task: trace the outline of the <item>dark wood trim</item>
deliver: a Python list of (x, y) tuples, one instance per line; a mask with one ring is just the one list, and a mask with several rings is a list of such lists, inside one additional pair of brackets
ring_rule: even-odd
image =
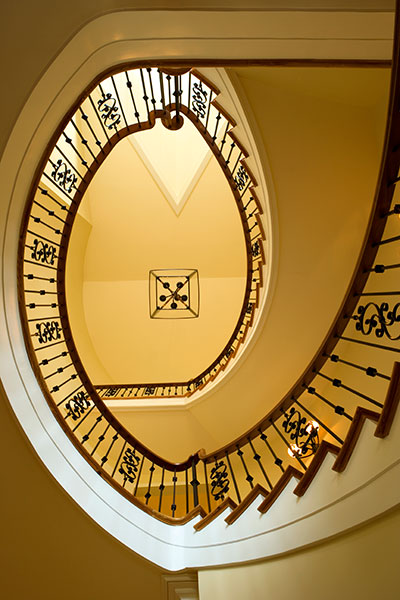
[(289, 465), (273, 488), (265, 499), (258, 508), (258, 512), (265, 513), (269, 509), (279, 496), (292, 478), (301, 479), (303, 475), (300, 471), (293, 466)]
[(232, 127), (236, 127), (238, 125), (237, 124), (235, 120), (218, 102), (214, 99), (211, 103), (214, 107), (229, 123)]
[(210, 89), (211, 89), (216, 96), (220, 95), (220, 91), (218, 87), (205, 76), (195, 68), (191, 68), (190, 70), (193, 75), (203, 83)]
[(241, 143), (234, 132), (231, 130), (227, 132), (229, 133), (228, 134), (236, 145), (240, 150), (243, 155), (244, 158), (248, 158), (249, 156), (248, 152), (247, 151)]
[(393, 368), (390, 382), (383, 408), (376, 428), (375, 435), (376, 437), (383, 438), (389, 434), (400, 400), (400, 362), (395, 362)]
[(300, 497), (306, 492), (314, 478), (328, 453), (331, 453), (337, 456), (340, 450), (339, 446), (333, 444), (324, 440), (323, 440), (320, 445), (310, 464), (308, 465), (307, 470), (302, 476), (293, 493)]
[(260, 494), (265, 498), (267, 498), (269, 494), (267, 490), (262, 486), (260, 484), (256, 484), (254, 487), (240, 503), (225, 519), (225, 522), (229, 525), (236, 521), (254, 501)]
[(341, 472), (346, 468), (357, 442), (366, 419), (369, 419), (377, 423), (380, 416), (377, 412), (358, 406), (353, 419), (343, 444), (332, 468), (335, 472)]
[(231, 508), (233, 511), (238, 505), (229, 497), (227, 497), (214, 509), (204, 517), (201, 521), (194, 525), (194, 530), (198, 531), (204, 528), (218, 516), (228, 508)]
[(252, 183), (252, 186), (250, 186), (250, 190), (253, 189), (258, 186), (258, 183), (251, 170), (248, 166), (247, 164), (247, 160), (245, 158), (240, 161), (246, 170)]

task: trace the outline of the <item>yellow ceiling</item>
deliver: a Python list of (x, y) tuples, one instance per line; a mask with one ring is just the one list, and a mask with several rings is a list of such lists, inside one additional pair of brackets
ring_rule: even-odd
[[(160, 125), (159, 130), (139, 133), (143, 140), (149, 134), (149, 142), (142, 142), (142, 148), (158, 166), (158, 174), (149, 168), (128, 138), (121, 141), (102, 165), (85, 195), (77, 224), (74, 226), (68, 254), (67, 287), (69, 310), (75, 341), (89, 375), (96, 384), (119, 383), (145, 383), (183, 381), (196, 377), (216, 358), (226, 344), (236, 325), (243, 302), (246, 277), (246, 255), (242, 225), (230, 187), (216, 160), (208, 157), (208, 145), (189, 122), (183, 131), (169, 132)], [(187, 319), (151, 319), (149, 309), (149, 271), (156, 269), (197, 269), (199, 273), (200, 303), (199, 317)], [(192, 185), (192, 190), (179, 214), (171, 208), (171, 198), (167, 198), (158, 184), (160, 175), (179, 201), (179, 188), (176, 169), (180, 162), (183, 174), (182, 193)]]

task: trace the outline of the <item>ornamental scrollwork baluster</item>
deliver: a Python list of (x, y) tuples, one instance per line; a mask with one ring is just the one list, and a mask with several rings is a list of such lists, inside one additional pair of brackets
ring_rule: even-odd
[(109, 129), (115, 128), (121, 121), (121, 117), (118, 111), (118, 106), (115, 98), (112, 97), (111, 93), (106, 93), (103, 98), (97, 101), (98, 109), (99, 113), (104, 122), (104, 125)]
[(389, 308), (389, 304), (385, 301), (380, 304), (370, 302), (365, 305), (359, 306), (357, 312), (358, 314), (353, 316), (353, 318), (356, 322), (356, 330), (361, 332), (364, 335), (370, 335), (373, 331), (378, 339), (384, 336), (393, 341), (400, 339), (400, 332), (397, 336), (392, 334), (389, 330), (394, 324), (400, 321), (400, 303), (396, 303), (392, 309)]
[(249, 176), (245, 169), (244, 168), (241, 164), (237, 171), (236, 175), (234, 179), (236, 183), (238, 190), (241, 191), (244, 189), (245, 185), (249, 178)]
[(225, 495), (229, 490), (229, 482), (226, 464), (222, 460), (218, 462), (216, 461), (214, 466), (211, 470), (210, 476), (211, 482), (211, 493), (216, 501), (223, 500)]
[(56, 250), (55, 246), (49, 244), (37, 239), (34, 239), (32, 249), (31, 257), (33, 260), (47, 264), (52, 265), (54, 264)]
[(206, 105), (208, 93), (202, 86), (202, 82), (199, 83), (195, 82), (193, 86), (192, 101), (192, 111), (196, 114), (198, 118), (204, 118), (206, 113)]
[(252, 248), (252, 256), (255, 258), (259, 256), (260, 254), (260, 248), (259, 241), (257, 240), (253, 243)]
[(314, 455), (319, 446), (319, 436), (318, 432), (319, 428), (319, 424), (315, 421), (310, 421), (306, 424), (306, 418), (302, 416), (300, 412), (291, 407), (288, 413), (284, 413), (285, 418), (282, 424), (284, 431), (289, 434), (290, 438), (293, 442), (288, 450), (289, 455), (304, 458)]
[(59, 323), (55, 321), (49, 321), (37, 324), (36, 325), (38, 340), (40, 344), (45, 344), (51, 341), (59, 339), (61, 337), (60, 332), (61, 331)]
[(72, 420), (76, 421), (79, 417), (85, 413), (87, 409), (92, 405), (85, 392), (78, 392), (72, 399), (67, 402), (65, 406), (67, 410), (67, 416), (71, 416)]
[(128, 448), (125, 452), (119, 467), (119, 473), (123, 475), (124, 479), (124, 483), (128, 480), (131, 484), (135, 481), (138, 469), (138, 465), (140, 461), (140, 457), (138, 457), (134, 448)]
[(77, 178), (68, 167), (66, 163), (59, 159), (54, 166), (54, 170), (51, 172), (51, 176), (56, 183), (68, 193), (71, 193), (74, 188), (76, 189)]

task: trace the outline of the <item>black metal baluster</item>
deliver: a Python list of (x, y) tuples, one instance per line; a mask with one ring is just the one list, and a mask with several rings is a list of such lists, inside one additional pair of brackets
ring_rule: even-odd
[(348, 420), (352, 421), (352, 417), (345, 411), (344, 407), (343, 407), (339, 405), (335, 405), (317, 392), (315, 388), (311, 386), (307, 386), (307, 392), (312, 395), (314, 395), (317, 397), (334, 410), (336, 414), (338, 414), (341, 416), (345, 416)]
[(160, 494), (159, 499), (158, 512), (161, 512), (162, 500), (163, 492), (165, 488), (164, 483), (164, 478), (165, 470), (166, 469), (162, 468), (162, 475), (161, 482), (159, 486)]
[(113, 76), (111, 76), (112, 83), (114, 88), (115, 92), (119, 105), (125, 124), (127, 128), (129, 128), (128, 124), (123, 107), (118, 91), (115, 81)]
[(198, 490), (199, 482), (197, 479), (196, 466), (195, 459), (192, 459), (192, 464), (191, 468), (192, 472), (192, 479), (190, 482), (191, 487), (192, 485), (193, 491), (193, 496), (194, 506), (196, 506), (199, 504), (198, 495)]
[(251, 490), (254, 486), (253, 483), (253, 479), (254, 479), (250, 474), (248, 470), (247, 466), (243, 457), (243, 452), (239, 446), (238, 443), (236, 446), (237, 450), (237, 454), (239, 457), (241, 461), (246, 474), (246, 478), (245, 478), (248, 482), (250, 486)]
[(175, 512), (177, 507), (175, 502), (176, 498), (176, 484), (177, 480), (176, 473), (176, 468), (174, 468), (174, 472), (172, 480), (173, 482), (173, 499), (171, 507), (172, 513), (172, 517), (176, 516), (175, 515)]
[(97, 136), (89, 120), (89, 116), (84, 112), (81, 106), (80, 105), (79, 109), (82, 120), (84, 121), (95, 141), (95, 145), (100, 149), (100, 152), (104, 154), (104, 150), (102, 146), (103, 146), (101, 142)]
[(347, 341), (380, 349), (394, 352), (399, 353), (400, 349), (398, 348), (383, 345), (356, 339), (347, 337), (348, 336), (337, 336), (342, 340)]
[(150, 115), (148, 102), (148, 98), (145, 86), (145, 83), (143, 75), (142, 69), (139, 70), (142, 84), (143, 90), (143, 98), (145, 102), (146, 106), (147, 115), (147, 119), (150, 123)]
[(260, 437), (260, 439), (264, 442), (274, 459), (274, 464), (275, 464), (280, 468), (281, 472), (284, 472), (284, 469), (282, 465), (283, 464), (283, 460), (277, 456), (277, 455), (272, 447), (268, 441), (267, 436), (261, 429), (259, 429)]
[(137, 121), (139, 128), (143, 127), (142, 126), (139, 117), (140, 115), (137, 109), (136, 103), (133, 95), (132, 88), (132, 83), (129, 78), (128, 73), (129, 72), (125, 71), (126, 79), (126, 84), (130, 92), (130, 94), (134, 111), (134, 115)]
[(89, 440), (91, 434), (97, 426), (102, 420), (103, 419), (103, 415), (101, 414), (96, 418), (95, 422), (89, 430), (82, 438), (82, 444)]
[(270, 489), (273, 487), (269, 478), (263, 466), (261, 461), (261, 457), (256, 451), (250, 437), (248, 437), (248, 441), (254, 454), (253, 458), (255, 459), (258, 464), (263, 475)]
[(147, 492), (146, 492), (145, 496), (146, 500), (146, 505), (148, 505), (149, 500), (151, 496), (151, 486), (153, 475), (155, 469), (154, 465), (154, 461), (151, 465), (150, 469), (149, 467), (150, 474)]
[(354, 363), (341, 359), (337, 354), (333, 354), (328, 356), (332, 362), (339, 362), (346, 365), (350, 366), (365, 372), (366, 376), (374, 377), (376, 376), (384, 379), (390, 381), (391, 378), (388, 376), (379, 372), (376, 368), (370, 366), (368, 367), (363, 367)]
[(353, 389), (343, 384), (341, 380), (336, 378), (332, 378), (318, 371), (317, 375), (331, 382), (334, 387), (341, 388), (371, 403), (376, 406), (383, 408), (383, 404)]
[(146, 71), (147, 71), (150, 84), (151, 97), (150, 100), (152, 104), (154, 112), (156, 109), (156, 100), (154, 96), (153, 82), (152, 79), (152, 68), (147, 68)]
[(315, 421), (326, 431), (333, 437), (341, 444), (343, 444), (343, 440), (328, 427), (321, 419), (316, 417), (313, 413), (302, 405), (299, 400), (295, 400), (295, 403), (306, 413)]
[[(81, 140), (81, 142), (88, 150), (93, 159), (97, 164), (98, 162), (96, 156), (92, 151), (89, 145), (88, 141), (82, 134), (80, 130), (72, 118), (71, 121), (70, 121)], [(56, 146), (57, 149), (73, 168), (76, 170), (62, 151)], [(81, 179), (83, 179), (81, 175), (80, 175), (78, 171), (76, 171), (79, 175)]]
[(110, 424), (108, 423), (103, 433), (99, 436), (98, 441), (92, 451), (90, 455), (93, 456), (93, 455), (102, 441), (104, 440), (108, 430), (110, 428)]
[(188, 470), (186, 467), (185, 472), (185, 486), (186, 504), (186, 513), (190, 512), (189, 511), (189, 499), (188, 480)]

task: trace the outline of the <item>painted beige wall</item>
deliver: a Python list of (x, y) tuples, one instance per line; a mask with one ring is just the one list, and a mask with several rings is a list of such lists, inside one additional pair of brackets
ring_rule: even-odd
[(52, 600), (55, 596), (59, 600), (80, 600), (96, 598), (125, 598), (130, 600), (161, 599), (161, 570), (148, 563), (125, 548), (102, 530), (78, 507), (55, 481), (30, 447), (29, 443), (19, 428), (0, 385), (0, 420), (2, 433), (0, 437), (0, 452), (5, 459), (2, 466), (1, 522), (0, 567), (2, 597), (17, 600)]
[(301, 600), (335, 600), (339, 599), (348, 600), (352, 599), (375, 600), (380, 597), (389, 600), (399, 599), (398, 584), (398, 562), (400, 551), (400, 509), (397, 510), (359, 529), (317, 546), (275, 559), (245, 566), (199, 571), (200, 600), (276, 600), (296, 599)]

